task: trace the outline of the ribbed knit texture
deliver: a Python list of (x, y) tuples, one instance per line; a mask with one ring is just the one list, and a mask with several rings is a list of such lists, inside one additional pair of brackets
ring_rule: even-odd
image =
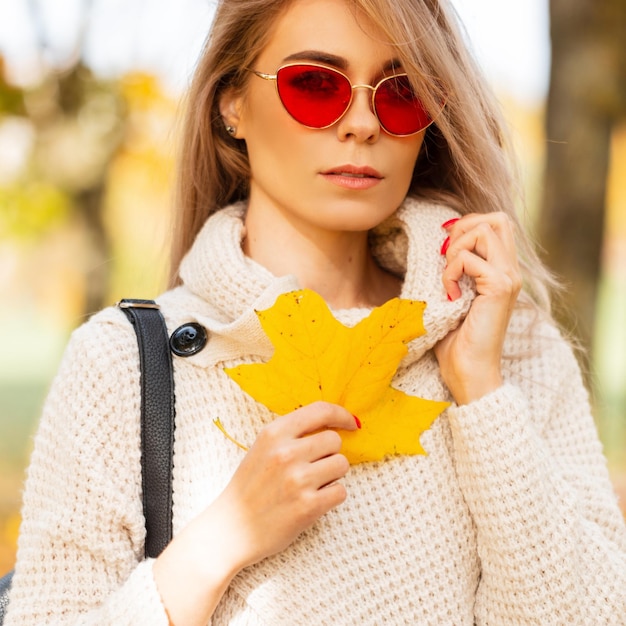
[[(626, 529), (613, 493), (576, 361), (557, 331), (521, 307), (513, 316), (504, 359), (505, 386), (464, 407), (450, 407), (420, 439), (428, 456), (399, 457), (352, 467), (345, 480), (348, 501), (325, 516), (283, 552), (241, 572), (232, 583), (211, 621), (216, 625), (357, 625), (624, 626), (626, 622)], [(17, 566), (7, 626), (53, 624), (167, 626), (167, 619), (152, 577), (151, 561), (143, 561), (144, 520), (141, 512), (139, 445), (139, 369), (134, 332), (120, 311), (107, 308), (74, 333), (44, 409), (27, 480)], [(174, 479), (174, 533), (178, 532), (223, 490), (244, 454), (212, 424), (217, 417), (237, 440), (250, 445), (272, 415), (244, 393), (222, 372), (225, 366), (267, 359), (273, 351), (253, 311), (271, 306), (278, 294), (299, 287), (293, 277), (275, 277), (241, 252), (243, 205), (221, 210), (208, 221), (182, 266), (184, 285), (160, 297), (170, 332), (183, 323), (197, 320), (210, 331), (207, 348), (188, 359), (175, 358), (177, 420)], [(449, 303), (441, 283), (443, 224), (454, 212), (411, 199), (372, 236), (372, 245), (382, 265), (405, 275), (402, 297), (426, 300), (426, 335), (412, 342), (393, 382), (399, 389), (431, 399), (450, 400), (430, 348), (461, 321), (474, 298), (470, 281), (464, 280), (462, 299)], [(368, 311), (335, 311), (339, 320), (352, 326)]]

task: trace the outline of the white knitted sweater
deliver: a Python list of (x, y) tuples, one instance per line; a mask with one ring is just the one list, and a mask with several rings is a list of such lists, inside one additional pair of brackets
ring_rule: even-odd
[[(383, 462), (354, 465), (343, 482), (349, 495), (345, 503), (322, 518), (285, 551), (239, 573), (214, 613), (213, 624), (260, 625), (519, 625), (626, 625), (626, 529), (613, 492), (576, 361), (557, 331), (520, 306), (511, 322), (504, 363), (505, 385), (473, 404), (448, 409), (420, 439), (428, 456), (391, 457)], [(134, 332), (119, 309), (102, 311), (74, 333), (44, 408), (26, 484), (17, 567), (6, 626), (52, 624), (168, 626), (152, 575), (152, 561), (143, 559), (144, 523), (141, 505), (138, 359)], [(243, 206), (233, 206), (210, 218), (181, 266), (184, 285), (159, 298), (170, 332), (183, 323), (197, 320), (210, 331), (208, 347), (188, 359), (175, 357), (177, 415), (174, 480), (174, 529), (177, 533), (221, 492), (244, 454), (212, 424), (218, 416), (237, 440), (249, 443), (272, 416), (224, 374), (223, 367), (270, 357), (272, 349), (253, 311), (270, 306), (278, 294), (298, 287), (293, 277), (276, 278), (241, 253)], [(462, 299), (448, 303), (440, 279), (444, 261), (439, 252), (445, 234), (440, 225), (455, 213), (420, 201), (408, 200), (371, 240), (380, 264), (405, 275), (402, 297), (426, 301), (426, 335), (412, 342), (392, 384), (410, 393), (437, 400), (451, 399), (440, 377), (431, 347), (460, 322), (474, 296), (468, 280)], [(353, 310), (335, 313), (346, 324), (355, 324), (367, 311)]]

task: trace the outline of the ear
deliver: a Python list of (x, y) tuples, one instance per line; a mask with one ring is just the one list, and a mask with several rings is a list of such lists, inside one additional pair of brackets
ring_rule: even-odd
[(239, 139), (245, 138), (242, 132), (243, 114), (242, 115), (243, 106), (243, 96), (232, 89), (228, 89), (220, 95), (219, 102), (219, 110), (225, 126), (233, 127), (235, 131), (232, 136)]

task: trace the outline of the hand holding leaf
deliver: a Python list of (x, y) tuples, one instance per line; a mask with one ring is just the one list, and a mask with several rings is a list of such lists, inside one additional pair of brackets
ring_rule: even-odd
[(378, 460), (390, 454), (426, 454), (419, 441), (420, 436), (449, 404), (410, 396), (389, 386), (401, 360), (407, 353), (406, 343), (425, 333), (422, 320), (425, 303), (396, 298), (373, 310), (371, 314), (350, 329), (336, 320), (321, 297), (311, 290), (301, 290), (280, 295), (273, 307), (256, 313), (264, 329), (276, 350), (268, 363), (246, 364), (224, 370), (246, 392), (273, 412), (283, 415), (318, 400), (322, 400), (340, 405), (359, 418), (363, 428), (354, 432), (341, 431), (343, 453), (352, 464)]

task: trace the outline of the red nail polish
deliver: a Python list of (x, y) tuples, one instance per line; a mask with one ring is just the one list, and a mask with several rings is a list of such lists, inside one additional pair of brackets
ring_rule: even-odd
[(355, 421), (357, 428), (360, 429), (362, 428), (362, 425), (358, 417), (354, 415), (353, 416), (353, 417)]
[(447, 297), (448, 301), (450, 301), (451, 303), (452, 299), (451, 296), (448, 294), (447, 293)]
[(445, 255), (449, 247), (450, 243), (450, 237), (447, 237), (444, 241), (441, 248), (441, 252), (440, 250), (441, 255)]
[(458, 222), (460, 218), (453, 218), (443, 223), (441, 226), (443, 229), (447, 229), (449, 228), (457, 222)]

